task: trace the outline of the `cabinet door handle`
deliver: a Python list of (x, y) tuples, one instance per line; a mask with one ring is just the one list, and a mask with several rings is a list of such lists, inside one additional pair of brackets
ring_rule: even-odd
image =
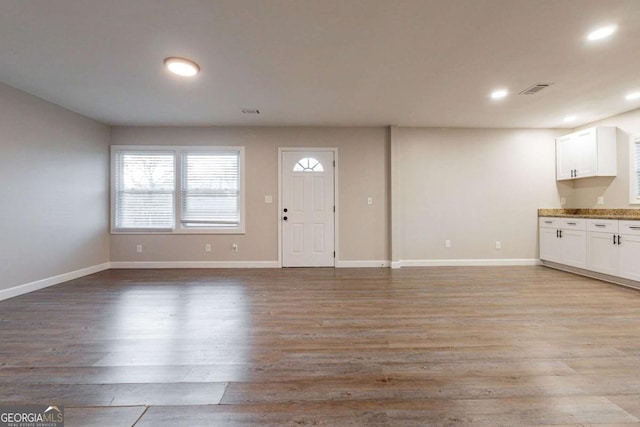
[(594, 224), (595, 227), (599, 227), (602, 228), (607, 226), (604, 224)]
[(547, 224), (552, 224), (552, 221), (543, 221)]
[(617, 244), (620, 245), (621, 243), (621, 237), (619, 234), (617, 237)]
[(562, 230), (558, 230), (559, 232), (559, 237), (562, 238)]
[(636, 230), (640, 230), (640, 226), (629, 226), (630, 229)]
[(566, 224), (574, 226), (578, 224), (575, 222), (569, 222)]
[(616, 241), (616, 235), (613, 235), (613, 244), (616, 245), (617, 244)]

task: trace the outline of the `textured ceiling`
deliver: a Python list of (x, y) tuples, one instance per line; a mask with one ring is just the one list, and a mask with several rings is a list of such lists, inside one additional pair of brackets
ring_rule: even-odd
[[(625, 101), (624, 94), (640, 88), (640, 0), (151, 0), (0, 0), (0, 81), (100, 121), (118, 125), (323, 125), (354, 126), (385, 125), (455, 127), (571, 127), (640, 107), (640, 101)], [(162, 63), (167, 56), (185, 56), (198, 62), (203, 72), (189, 81), (168, 75)], [(613, 22), (620, 28), (611, 39), (588, 44), (584, 37), (590, 29)], [(533, 83), (554, 83), (533, 97), (516, 94)], [(513, 94), (500, 102), (491, 101), (487, 94), (496, 87), (507, 87)], [(261, 115), (242, 115), (241, 108), (258, 108)], [(567, 114), (575, 114), (579, 120), (569, 125), (562, 121)]]

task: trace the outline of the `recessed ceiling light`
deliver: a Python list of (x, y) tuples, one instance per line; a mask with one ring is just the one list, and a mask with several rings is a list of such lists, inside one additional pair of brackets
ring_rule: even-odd
[(640, 92), (634, 92), (629, 94), (624, 97), (628, 100), (633, 100), (640, 99)]
[(578, 118), (574, 115), (569, 115), (571, 116), (567, 116), (564, 118), (564, 122), (573, 122)]
[(493, 99), (500, 99), (506, 97), (508, 94), (508, 90), (506, 89), (500, 89), (493, 91), (490, 95), (490, 97)]
[(603, 27), (599, 28), (589, 33), (587, 37), (588, 41), (594, 41), (603, 39), (608, 37), (612, 35), (617, 29), (617, 25), (610, 25)]
[(164, 63), (168, 70), (177, 75), (181, 76), (190, 77), (196, 75), (200, 71), (200, 67), (194, 62), (190, 60), (184, 58), (174, 57), (169, 57), (164, 60)]

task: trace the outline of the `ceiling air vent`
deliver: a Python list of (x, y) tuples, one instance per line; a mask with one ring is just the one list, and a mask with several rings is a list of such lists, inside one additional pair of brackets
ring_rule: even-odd
[(536, 94), (542, 90), (552, 85), (554, 83), (537, 83), (520, 92), (519, 93), (519, 94), (524, 95), (532, 95)]

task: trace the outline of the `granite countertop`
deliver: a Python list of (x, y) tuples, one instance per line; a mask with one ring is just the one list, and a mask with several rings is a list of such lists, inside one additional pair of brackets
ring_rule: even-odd
[(640, 209), (538, 209), (538, 216), (543, 217), (581, 218), (596, 219), (632, 220), (640, 220)]

